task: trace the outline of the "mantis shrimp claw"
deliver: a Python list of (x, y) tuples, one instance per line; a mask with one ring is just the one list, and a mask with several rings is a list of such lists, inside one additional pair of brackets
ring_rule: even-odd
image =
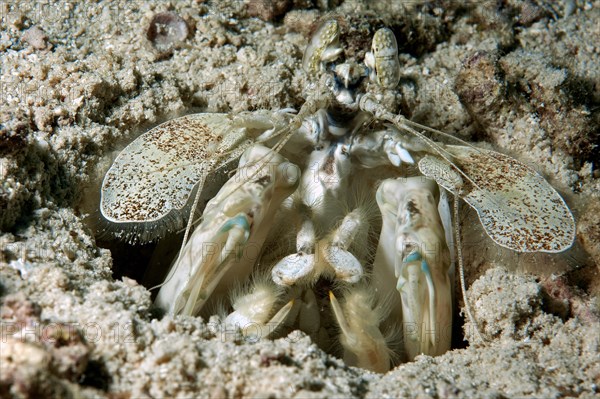
[(437, 186), (433, 181), (422, 177), (411, 178), (389, 179), (384, 181), (379, 188), (376, 197), (383, 216), (383, 227), (374, 267), (374, 276), (376, 285), (383, 295), (389, 295), (393, 298), (391, 314), (395, 317), (402, 314), (405, 348), (410, 361), (418, 354), (438, 355), (450, 349), (450, 328), (452, 320), (452, 298), (449, 271), (451, 263), (443, 226), (438, 210), (439, 195)]
[[(252, 251), (260, 251), (269, 229), (269, 224), (282, 201), (295, 190), (299, 181), (299, 170), (280, 155), (263, 146), (255, 145), (247, 150), (241, 157), (237, 172), (221, 189), (215, 198), (208, 203), (204, 212), (202, 223), (198, 226), (173, 265), (165, 282), (162, 286), (156, 299), (156, 304), (171, 314), (195, 315), (201, 310), (209, 296), (215, 291), (221, 293), (225, 292), (237, 281), (242, 281), (250, 275), (258, 254), (252, 255)], [(268, 158), (270, 162), (266, 167), (260, 163)]]

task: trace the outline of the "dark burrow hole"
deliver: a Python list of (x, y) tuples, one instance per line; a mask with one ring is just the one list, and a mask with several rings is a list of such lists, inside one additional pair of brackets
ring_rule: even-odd
[[(140, 244), (129, 243), (112, 239), (97, 239), (98, 246), (105, 248), (110, 250), (113, 258), (113, 279), (120, 279), (127, 277), (135, 280), (146, 288), (150, 289), (160, 284), (166, 276), (183, 239), (183, 233), (173, 233), (161, 240), (148, 243)], [(151, 292), (153, 301), (156, 296), (158, 289), (152, 289)]]
[(111, 377), (105, 365), (102, 361), (92, 359), (89, 361), (83, 374), (80, 378), (79, 382), (81, 385), (93, 387), (99, 389), (103, 391), (107, 391), (111, 383)]

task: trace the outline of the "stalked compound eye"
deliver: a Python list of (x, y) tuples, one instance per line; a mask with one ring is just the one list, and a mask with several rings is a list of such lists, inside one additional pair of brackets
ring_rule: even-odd
[(317, 29), (312, 38), (304, 53), (302, 64), (305, 71), (310, 74), (315, 74), (324, 69), (324, 64), (336, 60), (343, 51), (339, 43), (339, 25), (337, 21), (333, 19), (326, 21)]
[(371, 52), (366, 54), (365, 59), (365, 63), (371, 70), (370, 78), (380, 86), (389, 89), (394, 88), (398, 85), (400, 78), (400, 64), (398, 58), (398, 49), (396, 39), (392, 31), (387, 28), (381, 28), (374, 35), (372, 43)]

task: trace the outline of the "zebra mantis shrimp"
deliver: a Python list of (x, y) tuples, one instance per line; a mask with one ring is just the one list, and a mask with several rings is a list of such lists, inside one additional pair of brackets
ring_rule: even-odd
[[(401, 75), (396, 38), (386, 27), (377, 31), (363, 64), (343, 60), (337, 20), (326, 20), (315, 32), (303, 56), (303, 69), (315, 78), (313, 90), (297, 113), (293, 110), (243, 112), (236, 115), (205, 113), (189, 115), (163, 123), (139, 137), (121, 152), (103, 180), (100, 211), (107, 220), (123, 228), (124, 239), (150, 241), (183, 226), (186, 213), (190, 214), (182, 247), (157, 295), (156, 304), (172, 315), (208, 315), (212, 306), (229, 300), (229, 313), (222, 318), (225, 325), (247, 332), (250, 327), (269, 330), (260, 336), (271, 336), (286, 325), (304, 331), (324, 347), (337, 343), (347, 364), (381, 372), (388, 371), (400, 351), (407, 361), (419, 354), (438, 355), (450, 349), (449, 327), (452, 321), (452, 259), (456, 242), (463, 294), (465, 290), (457, 228), (458, 196), (475, 209), (487, 234), (499, 245), (520, 252), (560, 252), (571, 246), (575, 232), (574, 219), (562, 198), (539, 174), (511, 157), (465, 144), (451, 145), (431, 140), (424, 132), (448, 136), (388, 111), (371, 91), (395, 90)], [(385, 331), (403, 325), (403, 347), (396, 352)], [(192, 219), (198, 204), (209, 199), (199, 223), (191, 235)], [(454, 194), (455, 240), (447, 196)], [(235, 168), (235, 175), (219, 180), (231, 168)], [(206, 192), (210, 187), (221, 187), (217, 194)]]

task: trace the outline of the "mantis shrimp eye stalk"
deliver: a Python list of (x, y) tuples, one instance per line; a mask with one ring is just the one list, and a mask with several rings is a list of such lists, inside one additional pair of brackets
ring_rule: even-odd
[(304, 53), (302, 64), (305, 71), (312, 74), (320, 72), (324, 67), (325, 63), (331, 62), (338, 58), (343, 51), (340, 45), (339, 40), (340, 29), (337, 20), (325, 20), (316, 31)]
[(392, 89), (396, 87), (400, 80), (400, 74), (401, 70), (398, 55), (398, 48), (395, 36), (391, 30), (387, 28), (382, 28), (377, 31), (373, 38), (371, 51), (366, 53), (365, 58), (365, 63), (370, 70), (370, 78), (380, 86), (388, 89)]

